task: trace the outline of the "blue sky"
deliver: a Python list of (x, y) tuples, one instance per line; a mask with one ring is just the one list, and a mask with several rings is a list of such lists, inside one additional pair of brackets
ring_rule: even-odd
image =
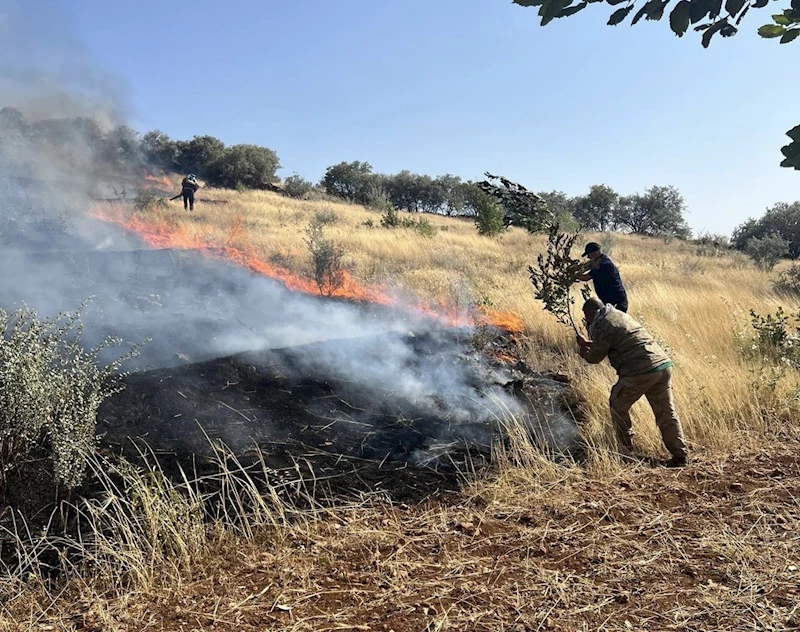
[(52, 0), (60, 18), (33, 37), (43, 37), (50, 30), (81, 45), (81, 58), (92, 58), (121, 88), (130, 123), (139, 130), (160, 129), (179, 139), (209, 133), (229, 144), (250, 142), (276, 149), (287, 176), (295, 171), (316, 182), (328, 166), (342, 160), (366, 160), (383, 173), (405, 169), (434, 175), (450, 172), (471, 180), (486, 171), (503, 174), (535, 190), (562, 190), (571, 195), (584, 193), (592, 183), (606, 183), (625, 194), (655, 184), (673, 184), (686, 196), (692, 229), (724, 232), (776, 202), (800, 199), (800, 173), (778, 167), (785, 131), (800, 122), (800, 82), (795, 81), (800, 44), (782, 46), (756, 36), (756, 28), (769, 20), (769, 9), (751, 12), (736, 38), (715, 40), (707, 51), (693, 32), (678, 40), (664, 22), (607, 28), (608, 5), (592, 5), (582, 13), (540, 28), (535, 9), (523, 9), (506, 0), (252, 0), (118, 3), (105, 0)]

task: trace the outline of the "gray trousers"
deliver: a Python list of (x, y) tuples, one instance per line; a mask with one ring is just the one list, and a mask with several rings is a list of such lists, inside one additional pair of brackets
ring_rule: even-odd
[(672, 368), (663, 371), (635, 376), (621, 377), (612, 389), (609, 401), (612, 419), (617, 438), (624, 447), (631, 449), (633, 435), (630, 409), (642, 396), (646, 397), (652, 409), (665, 446), (674, 457), (683, 458), (687, 457), (687, 449), (684, 440), (682, 428), (675, 409), (672, 387)]

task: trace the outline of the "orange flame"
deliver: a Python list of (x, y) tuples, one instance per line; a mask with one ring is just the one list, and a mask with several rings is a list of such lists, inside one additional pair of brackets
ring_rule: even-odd
[(144, 176), (144, 180), (149, 183), (158, 185), (167, 188), (171, 188), (174, 186), (166, 174), (156, 175), (148, 174)]
[[(277, 280), (290, 290), (312, 295), (319, 295), (319, 289), (314, 281), (297, 275), (284, 268), (275, 265), (251, 253), (231, 245), (242, 233), (241, 218), (237, 219), (223, 245), (215, 245), (212, 241), (212, 227), (206, 226), (198, 233), (196, 229), (191, 236), (185, 227), (171, 224), (163, 220), (145, 219), (135, 213), (127, 217), (118, 205), (95, 206), (91, 214), (94, 218), (117, 225), (136, 234), (146, 243), (154, 248), (197, 250), (208, 256), (233, 262), (252, 272)], [(492, 325), (510, 332), (523, 331), (523, 321), (516, 315), (479, 306), (477, 315), (467, 315), (450, 306), (418, 303), (410, 306), (412, 310), (444, 322), (451, 326), (471, 326), (477, 324)], [(364, 286), (345, 271), (343, 283), (331, 293), (332, 297), (396, 307), (398, 302), (385, 288)]]

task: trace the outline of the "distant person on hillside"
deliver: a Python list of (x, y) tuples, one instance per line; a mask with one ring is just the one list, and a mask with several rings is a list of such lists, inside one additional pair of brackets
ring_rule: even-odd
[(618, 380), (611, 391), (609, 404), (616, 437), (625, 450), (631, 450), (633, 435), (630, 408), (644, 395), (647, 399), (652, 409), (665, 446), (673, 457), (666, 463), (666, 467), (684, 467), (687, 463), (687, 448), (684, 441), (682, 427), (675, 410), (672, 388), (672, 361), (646, 330), (632, 317), (597, 298), (591, 298), (582, 306), (588, 327), (589, 340), (578, 334), (579, 355), (591, 364), (599, 364), (606, 356), (618, 375)]
[(600, 245), (594, 241), (586, 244), (582, 257), (588, 257), (591, 263), (589, 270), (578, 278), (579, 281), (593, 281), (595, 292), (597, 296), (603, 303), (612, 305), (621, 312), (628, 312), (628, 298), (617, 267), (607, 255), (602, 253)]
[(182, 181), (181, 185), (182, 189), (181, 197), (183, 198), (184, 208), (193, 211), (195, 198), (195, 194), (199, 187), (195, 174), (188, 174)]

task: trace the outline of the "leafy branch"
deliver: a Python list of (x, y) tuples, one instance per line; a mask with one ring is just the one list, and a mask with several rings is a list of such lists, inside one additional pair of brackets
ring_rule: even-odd
[(502, 207), (504, 211), (503, 222), (505, 226), (519, 226), (532, 233), (539, 232), (545, 229), (552, 220), (552, 214), (548, 209), (545, 200), (540, 196), (521, 185), (502, 176), (496, 176), (487, 172), (485, 175), (487, 179), (476, 184), (479, 189), (497, 201)]
[[(740, 22), (751, 9), (761, 9), (768, 6), (772, 0), (702, 0), (677, 0), (668, 12), (670, 29), (681, 38), (692, 25), (695, 32), (702, 32), (701, 41), (704, 48), (708, 47), (712, 39), (717, 33), (723, 37), (731, 37), (737, 33)], [(541, 0), (513, 0), (514, 4), (526, 7), (538, 7), (542, 27), (554, 19), (571, 16), (583, 10), (590, 4), (605, 3), (613, 7), (624, 5), (613, 10), (606, 24), (613, 26), (623, 23), (639, 4), (638, 0)], [(790, 0), (790, 8), (772, 15), (773, 23), (761, 26), (758, 30), (760, 36), (766, 38), (780, 38), (780, 43), (785, 44), (793, 41), (800, 36), (800, 0)], [(642, 19), (660, 21), (673, 0), (644, 0), (630, 21), (633, 26)], [(800, 125), (787, 132), (792, 142), (781, 149), (784, 156), (781, 166), (800, 170)]]
[[(579, 233), (568, 234), (559, 232), (559, 225), (554, 223), (549, 226), (548, 243), (546, 253), (538, 255), (536, 268), (529, 266), (530, 280), (535, 290), (534, 297), (544, 303), (544, 309), (554, 314), (558, 321), (567, 326), (571, 326), (575, 332), (579, 333), (572, 315), (573, 298), (571, 292), (571, 287), (586, 270), (586, 264), (571, 256), (571, 252)], [(584, 287), (582, 291), (584, 298), (588, 298), (588, 288)]]

